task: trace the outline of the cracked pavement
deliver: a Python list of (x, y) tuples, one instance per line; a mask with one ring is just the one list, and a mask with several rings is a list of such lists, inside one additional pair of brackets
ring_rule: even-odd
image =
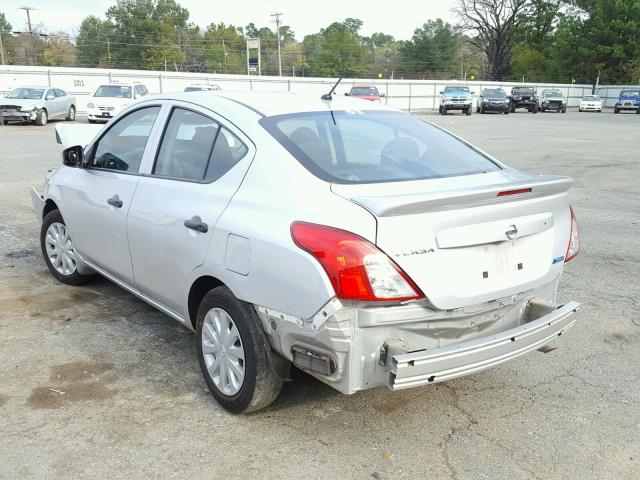
[(640, 322), (637, 315), (640, 293), (640, 135), (640, 116), (603, 114), (523, 114), (426, 116), (513, 166), (533, 172), (574, 176), (576, 182), (571, 195), (581, 232), (583, 251), (567, 268), (559, 289), (559, 301), (574, 299), (582, 303), (576, 325), (552, 345), (558, 348), (545, 354), (536, 352), (478, 374), (440, 384), (393, 393), (383, 388), (346, 396), (298, 371), (271, 408), (247, 416), (230, 416), (209, 395), (198, 368), (193, 335), (167, 317), (103, 279), (80, 289), (55, 283), (39, 256), (38, 230), (28, 195), (31, 183), (40, 186), (47, 169), (61, 163), (52, 127), (16, 126), (0, 127), (0, 410), (0, 479), (81, 478), (214, 478), (499, 479), (636, 479), (640, 470)]

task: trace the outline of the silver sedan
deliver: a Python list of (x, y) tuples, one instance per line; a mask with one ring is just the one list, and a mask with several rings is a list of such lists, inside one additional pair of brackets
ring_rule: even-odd
[(59, 88), (42, 86), (26, 86), (13, 89), (6, 97), (0, 99), (0, 116), (5, 125), (10, 121), (29, 122), (42, 126), (46, 124), (49, 119), (64, 119), (74, 121), (76, 114), (76, 101), (75, 96), (68, 95), (66, 91)]
[(575, 216), (569, 205), (570, 178), (534, 175), (512, 169), (484, 152), (426, 121), (383, 105), (347, 97), (218, 91), (208, 95), (184, 93), (145, 98), (126, 109), (105, 126), (57, 125), (65, 165), (49, 177), (42, 194), (31, 191), (40, 226), (42, 255), (52, 275), (65, 284), (80, 285), (100, 274), (196, 332), (198, 356), (205, 382), (219, 403), (232, 412), (246, 412), (268, 406), (278, 394), (293, 364), (346, 395), (380, 385), (396, 390), (435, 383), (486, 369), (543, 347), (574, 325), (578, 302), (556, 303), (556, 289), (565, 264), (577, 255), (580, 243)]

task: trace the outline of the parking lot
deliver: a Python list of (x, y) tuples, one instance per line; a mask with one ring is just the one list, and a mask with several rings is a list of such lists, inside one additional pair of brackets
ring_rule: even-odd
[(232, 416), (219, 407), (207, 390), (197, 363), (194, 335), (161, 313), (105, 280), (75, 288), (56, 283), (40, 257), (37, 223), (31, 207), (30, 185), (40, 186), (48, 169), (60, 165), (60, 146), (54, 142), (55, 121), (44, 127), (11, 125), (0, 128), (0, 450), (0, 479), (227, 478), (409, 479), (438, 478), (475, 479), (637, 479), (640, 466), (640, 265), (640, 116), (605, 113), (530, 114), (523, 112), (509, 115), (427, 115), (428, 119), (453, 131), (512, 166), (533, 172), (574, 176), (576, 182), (571, 195), (582, 237), (582, 253), (567, 266), (559, 292), (560, 301), (574, 299), (583, 304), (575, 327), (553, 345), (559, 347), (547, 353), (536, 352), (489, 371), (432, 386), (393, 393), (383, 387), (346, 397), (299, 371), (271, 407), (250, 415)]

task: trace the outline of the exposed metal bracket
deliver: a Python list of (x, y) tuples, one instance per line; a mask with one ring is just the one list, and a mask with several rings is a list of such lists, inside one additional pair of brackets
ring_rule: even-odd
[(315, 330), (319, 330), (320, 327), (325, 323), (327, 319), (338, 311), (343, 308), (342, 303), (338, 299), (334, 297), (317, 312), (312, 319), (312, 328)]

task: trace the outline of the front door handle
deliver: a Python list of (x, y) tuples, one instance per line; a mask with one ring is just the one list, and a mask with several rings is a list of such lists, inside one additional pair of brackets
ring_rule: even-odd
[(107, 203), (112, 206), (116, 208), (120, 208), (123, 206), (123, 202), (120, 200), (118, 195), (117, 194), (107, 200)]
[(202, 233), (208, 233), (208, 225), (202, 221), (199, 216), (194, 216), (190, 219), (184, 221), (184, 226), (190, 229), (192, 229)]

